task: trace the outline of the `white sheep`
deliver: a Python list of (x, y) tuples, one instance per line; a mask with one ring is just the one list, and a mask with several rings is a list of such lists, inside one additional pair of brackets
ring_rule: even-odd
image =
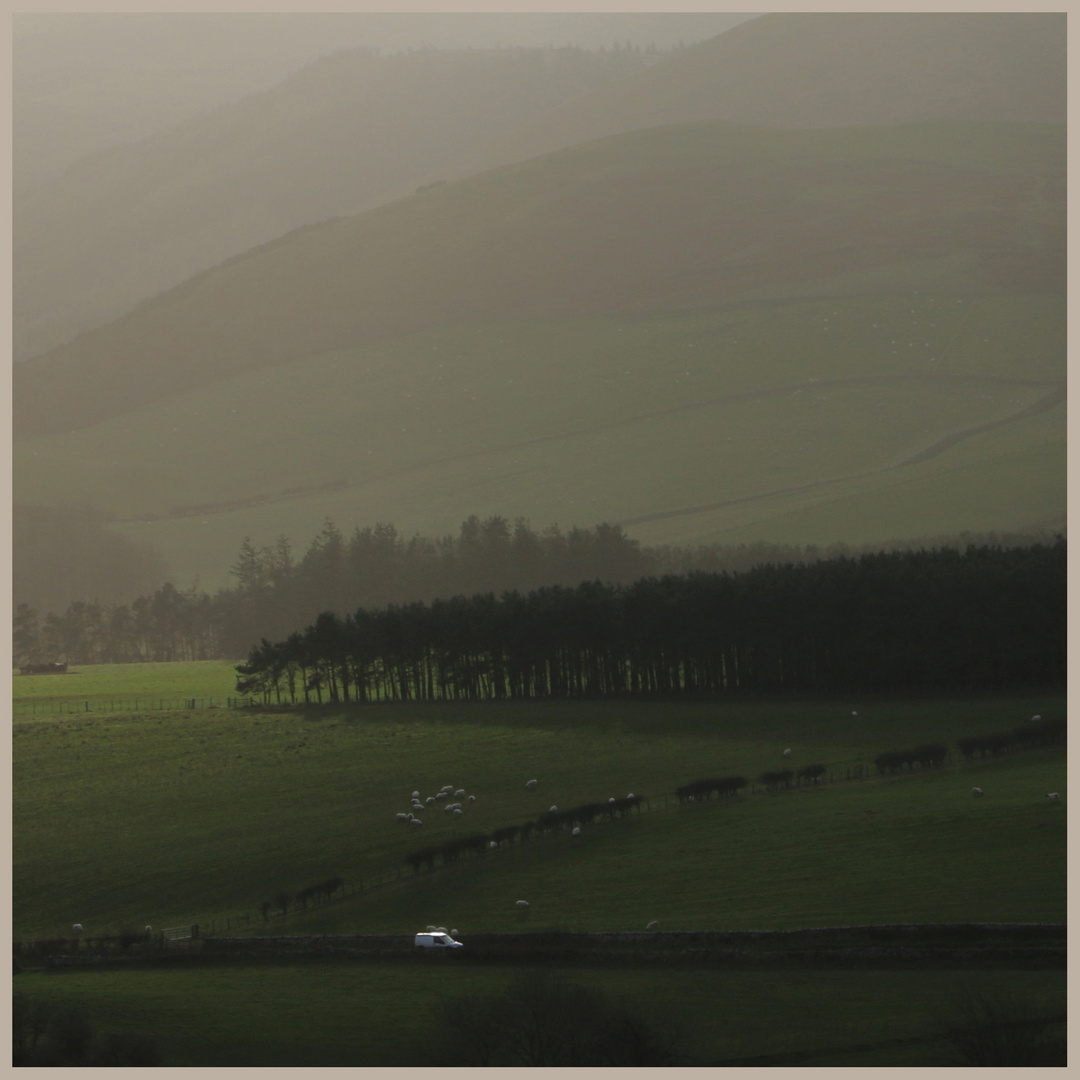
[(464, 797), (466, 793), (464, 789), (457, 789), (454, 793), (454, 798), (460, 798)]
[(980, 787), (972, 787), (972, 795), (976, 797), (983, 796), (984, 792)]
[(418, 790), (414, 790), (414, 791), (410, 797), (414, 800), (419, 799), (420, 794)]
[(536, 779), (532, 779), (527, 782), (525, 786), (527, 790), (533, 790), (537, 785), (538, 781)]
[(1053, 793), (1047, 793), (1048, 800), (1053, 801), (1060, 801), (1060, 793), (1055, 792)]
[(648, 923), (646, 927), (646, 931), (657, 931), (659, 927), (658, 921), (654, 920)]
[(615, 797), (610, 797), (608, 801), (609, 801), (609, 804), (614, 804), (616, 801)]
[(628, 794), (627, 799), (634, 799), (635, 797), (634, 792), (633, 794), (632, 792)]
[(400, 812), (395, 815), (398, 822), (403, 823), (407, 822), (410, 815), (403, 812)]
[(495, 840), (491, 840), (488, 845), (489, 849), (493, 850), (498, 848), (498, 844)]
[(467, 800), (471, 803), (473, 803), (476, 801), (476, 797), (473, 795), (469, 795)]
[(83, 933), (83, 927), (81, 923), (73, 924), (72, 930), (76, 933)]
[(559, 810), (558, 809), (556, 805), (552, 805), (549, 809), (549, 813), (555, 813)]
[(145, 933), (150, 934), (154, 931), (151, 925), (147, 925), (145, 928)]
[(530, 905), (528, 901), (522, 900), (516, 901), (516, 906), (518, 909), (523, 911), (528, 909)]
[(576, 837), (580, 835), (581, 831), (580, 827), (574, 827), (571, 832), (571, 835)]
[(790, 748), (786, 748), (782, 753), (782, 756), (787, 757), (785, 756), (789, 756), (792, 752)]
[(436, 926), (429, 924), (426, 928), (426, 932), (431, 933), (436, 932)]
[(460, 933), (458, 929), (451, 929), (449, 932), (450, 936), (456, 939)]
[(446, 799), (449, 797), (449, 793), (445, 791), (440, 791), (435, 797), (436, 801), (441, 801)]
[(433, 805), (436, 800), (436, 796), (428, 796), (425, 801), (426, 805)]
[(418, 818), (413, 817), (409, 820), (409, 824), (413, 826), (422, 826), (422, 821)]
[(1041, 719), (1041, 715), (1037, 714), (1032, 717), (1032, 721), (1035, 722), (1039, 722)]
[(453, 811), (453, 815), (456, 817), (460, 817), (463, 816), (463, 810), (459, 808), (455, 808)]

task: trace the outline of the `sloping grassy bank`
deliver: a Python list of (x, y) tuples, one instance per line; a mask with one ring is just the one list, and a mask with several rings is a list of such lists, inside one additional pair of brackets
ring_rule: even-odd
[[(785, 928), (861, 923), (968, 921), (1065, 921), (1065, 806), (1047, 802), (1046, 791), (1064, 791), (1065, 753), (1050, 748), (882, 779), (843, 781), (882, 751), (1010, 729), (1026, 716), (1064, 711), (1059, 694), (1001, 699), (839, 702), (623, 703), (401, 707), (266, 713), (214, 711), (15, 723), (14, 732), (14, 928), (16, 939), (66, 936), (76, 921), (92, 936), (130, 927), (208, 924), (230, 913), (248, 912), (258, 933), (260, 902), (339, 875), (348, 884), (348, 897), (282, 918), (270, 910), (265, 928), (274, 933), (408, 933), (428, 923), (495, 932), (521, 928), (515, 900), (529, 899), (531, 926), (577, 930), (635, 930), (658, 918), (667, 930)], [(519, 844), (427, 873), (405, 869), (404, 857), (421, 846), (531, 820), (553, 805), (569, 807), (633, 793), (645, 796), (654, 811)], [(828, 764), (835, 783), (663, 810), (676, 787), (704, 776), (742, 774), (752, 779), (781, 764)], [(460, 818), (427, 807), (421, 829), (397, 823), (415, 789), (424, 798), (448, 783), (477, 796)]]

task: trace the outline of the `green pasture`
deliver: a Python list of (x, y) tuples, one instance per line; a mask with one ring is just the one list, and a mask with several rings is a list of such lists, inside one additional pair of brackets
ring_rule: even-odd
[[(128, 926), (198, 924), (256, 910), (260, 901), (337, 875), (347, 880), (350, 895), (302, 915), (252, 920), (251, 931), (410, 932), (430, 922), (470, 931), (552, 927), (580, 930), (638, 929), (655, 918), (667, 929), (771, 928), (905, 921), (1065, 921), (1065, 812), (1044, 793), (1065, 788), (1065, 753), (1045, 750), (887, 780), (840, 781), (882, 751), (1011, 728), (1028, 716), (1062, 714), (1062, 695), (1034, 695), (979, 699), (666, 703), (635, 702), (396, 706), (263, 712), (215, 710), (18, 720), (13, 725), (13, 930), (17, 940), (61, 936), (79, 921), (91, 936)], [(631, 793), (647, 796), (654, 812), (514, 847), (415, 876), (401, 865), (406, 854), (424, 844), (527, 821), (552, 805), (567, 807)], [(680, 784), (708, 775), (756, 775), (781, 764), (827, 763), (836, 781), (821, 788), (664, 809), (664, 799)], [(411, 791), (433, 794), (447, 783), (477, 795), (459, 821), (431, 808), (419, 829), (398, 825), (394, 813), (408, 811)], [(526, 923), (513, 905), (519, 897), (531, 901)], [(988, 793), (979, 801), (970, 796), (976, 783)]]
[(23, 718), (28, 708), (63, 707), (67, 711), (76, 710), (89, 701), (93, 712), (100, 712), (115, 701), (118, 711), (129, 711), (136, 700), (142, 700), (144, 708), (151, 708), (161, 701), (171, 702), (180, 699), (223, 699), (236, 696), (236, 661), (203, 661), (197, 662), (148, 663), (99, 665), (71, 665), (65, 674), (13, 675), (13, 701), (17, 715)]
[[(344, 965), (325, 964), (65, 973), (61, 975), (23, 973), (13, 980), (16, 992), (82, 1009), (100, 1031), (149, 1032), (160, 1039), (167, 1066), (400, 1066), (436, 1063), (441, 1030), (437, 1009), (448, 996), (490, 996), (521, 972), (516, 969), (458, 964), (403, 962)], [(799, 1065), (949, 1065), (950, 1046), (935, 1038), (939, 1019), (949, 1014), (966, 985), (985, 991), (1008, 991), (1032, 1003), (1041, 1016), (1061, 1015), (1065, 1010), (1066, 973), (1054, 971), (993, 971), (989, 972), (864, 970), (746, 970), (574, 967), (558, 973), (624, 1001), (659, 1025), (677, 1024), (692, 1063), (702, 1064), (766, 1054), (800, 1053)], [(843, 1048), (894, 1040), (914, 1040), (856, 1054)]]
[[(327, 515), (344, 528), (392, 520), (404, 534), (452, 534), (468, 514), (526, 517), (537, 527), (627, 520), (629, 533), (649, 543), (781, 535), (792, 542), (866, 541), (1045, 522), (1064, 513), (1064, 405), (1028, 418), (1013, 417), (1048, 393), (1064, 377), (1062, 301), (1046, 296), (986, 297), (914, 290), (902, 293), (787, 300), (669, 315), (476, 321), (225, 378), (119, 418), (55, 437), (18, 441), (14, 449), (17, 486), (45, 505), (93, 504), (118, 520), (114, 527), (160, 546), (178, 581), (222, 585), (244, 535), (267, 544), (283, 533), (304, 546)], [(931, 459), (906, 465), (907, 459), (955, 433), (970, 434)], [(973, 495), (957, 502), (949, 483), (960, 472), (978, 474)], [(918, 486), (917, 515), (892, 503), (898, 487)], [(638, 517), (727, 502), (722, 509), (636, 523)]]

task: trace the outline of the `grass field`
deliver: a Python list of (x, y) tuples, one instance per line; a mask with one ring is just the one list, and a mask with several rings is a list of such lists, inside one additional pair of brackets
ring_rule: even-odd
[[(77, 921), (104, 933), (126, 925), (202, 923), (229, 913), (254, 912), (260, 900), (337, 875), (353, 885), (401, 870), (403, 856), (422, 844), (529, 820), (550, 805), (570, 806), (634, 792), (658, 800), (698, 776), (741, 773), (751, 778), (777, 765), (788, 746), (793, 766), (822, 761), (838, 776), (885, 750), (1011, 728), (1025, 716), (1061, 712), (1061, 698), (1038, 696), (971, 701), (755, 702), (704, 704), (589, 703), (400, 707), (253, 714), (219, 710), (32, 720), (14, 724), (14, 927), (17, 938), (56, 936)], [(849, 783), (656, 813), (587, 830), (574, 847), (564, 838), (541, 840), (358, 894), (285, 923), (326, 932), (406, 932), (429, 922), (474, 930), (518, 927), (512, 899), (533, 898), (532, 924), (577, 929), (636, 929), (657, 917), (669, 928), (758, 928), (858, 922), (968, 920), (1063, 921), (1065, 815), (1046, 803), (1044, 792), (1063, 788), (1065, 756), (1045, 751), (890, 780)], [(416, 789), (426, 796), (451, 782), (478, 796), (460, 822), (432, 810), (422, 830), (407, 830), (393, 820)], [(993, 793), (977, 803), (969, 795), (974, 783)], [(1000, 873), (1005, 854), (1024, 872)], [(539, 778), (537, 792), (525, 793), (524, 781)]]
[[(639, 930), (656, 918), (664, 930), (771, 929), (905, 922), (1064, 922), (1066, 918), (1066, 812), (1044, 793), (1065, 788), (1065, 752), (1047, 749), (887, 779), (843, 780), (884, 750), (1011, 728), (1029, 715), (1061, 715), (1063, 695), (1035, 694), (981, 699), (518, 704), (269, 711), (198, 710), (16, 721), (13, 728), (14, 936), (18, 941), (69, 935), (75, 921), (91, 936), (149, 924), (218, 927), (230, 916), (234, 933), (410, 933), (431, 922), (469, 933), (534, 929)], [(101, 1030), (143, 1030), (159, 1036), (169, 1065), (417, 1064), (430, 1060), (417, 1043), (447, 985), (414, 959), (395, 963), (210, 966), (190, 969), (20, 974), (17, 989), (83, 1008)], [(614, 969), (582, 965), (567, 974), (625, 997), (655, 1018), (682, 1017), (698, 1062), (800, 1051), (799, 1064), (941, 1064), (947, 1059), (932, 1022), (973, 975), (962, 971)], [(529, 820), (552, 804), (565, 807), (632, 792), (648, 796), (651, 812), (522, 844), (414, 876), (401, 860), (419, 845)], [(666, 797), (680, 784), (707, 775), (757, 775), (782, 763), (828, 763), (834, 780), (819, 787), (680, 807)], [(1051, 1014), (1063, 1011), (1065, 973), (1001, 969), (977, 974), (980, 985), (1007, 983)], [(337, 874), (346, 879), (348, 895), (309, 910), (261, 920), (257, 903)], [(413, 790), (431, 794), (449, 782), (478, 796), (459, 822), (432, 808), (420, 830), (396, 824)], [(480, 965), (454, 974), (454, 992), (491, 993), (517, 973), (511, 967)], [(228, 665), (176, 665), (176, 687), (209, 686)], [(136, 671), (94, 671), (102, 694), (132, 685)], [(531, 902), (524, 918), (513, 903), (521, 897)], [(237, 914), (252, 916), (238, 932)]]
[[(441, 1034), (437, 1008), (449, 995), (486, 995), (507, 984), (519, 970), (457, 965), (450, 980), (444, 964), (403, 963), (350, 965), (318, 964), (114, 972), (99, 971), (53, 975), (25, 973), (14, 980), (19, 992), (82, 1008), (100, 1030), (158, 1032), (170, 1066), (302, 1066), (417, 1065), (436, 1060)], [(572, 981), (608, 991), (659, 1022), (676, 1024), (684, 1033), (684, 1048), (698, 1064), (756, 1055), (804, 1052), (804, 1065), (927, 1065), (948, 1063), (949, 1046), (933, 1038), (937, 1021), (953, 1007), (961, 988), (976, 981), (983, 990), (1004, 986), (1036, 1003), (1043, 1016), (1064, 1013), (1066, 974), (1054, 971), (963, 972), (945, 971), (721, 971), (713, 969), (611, 969), (569, 968), (561, 972)], [(856, 1055), (841, 1048), (908, 1038), (920, 1041)]]
[(133, 701), (142, 699), (144, 708), (152, 708), (157, 702), (214, 698), (220, 701), (236, 696), (236, 661), (207, 661), (201, 662), (151, 663), (71, 666), (64, 675), (13, 675), (13, 703), (17, 715), (25, 719), (27, 709), (34, 708), (37, 715), (50, 715), (46, 710), (78, 711), (88, 702), (93, 712), (100, 713), (114, 703), (118, 712), (131, 711)]

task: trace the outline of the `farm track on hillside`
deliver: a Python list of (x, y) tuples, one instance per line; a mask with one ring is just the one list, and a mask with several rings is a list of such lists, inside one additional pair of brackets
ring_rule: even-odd
[[(622, 526), (710, 512), (728, 507), (817, 489), (840, 483), (882, 474), (930, 460), (968, 438), (1045, 412), (1068, 400), (1065, 385), (1058, 385), (1052, 391), (1030, 404), (1005, 417), (968, 427), (940, 438), (930, 445), (893, 464), (840, 476), (717, 502), (653, 513), (625, 519), (617, 523)], [(1010, 383), (1027, 382), (1020, 380), (991, 380)], [(1039, 385), (1029, 381), (1026, 385)], [(965, 381), (961, 376), (956, 381)]]
[[(967, 385), (1033, 387), (1046, 386), (1048, 380), (968, 375), (889, 375), (813, 380), (693, 401), (583, 428), (523, 440), (464, 454), (436, 458), (389, 471), (363, 480), (349, 481), (343, 479), (230, 501), (174, 507), (167, 512), (107, 518), (114, 522), (124, 524), (177, 520), (239, 511), (261, 506), (284, 503), (404, 477), (435, 468), (608, 431), (687, 412), (764, 399), (789, 397), (805, 391), (927, 382)], [(899, 462), (869, 470), (712, 503), (636, 516), (616, 523), (624, 526), (673, 517), (692, 515), (880, 474), (933, 458), (967, 438), (1038, 415), (1066, 401), (1066, 384), (1062, 382), (1053, 384), (1053, 389), (1035, 402), (1001, 418), (965, 428), (945, 436)]]

